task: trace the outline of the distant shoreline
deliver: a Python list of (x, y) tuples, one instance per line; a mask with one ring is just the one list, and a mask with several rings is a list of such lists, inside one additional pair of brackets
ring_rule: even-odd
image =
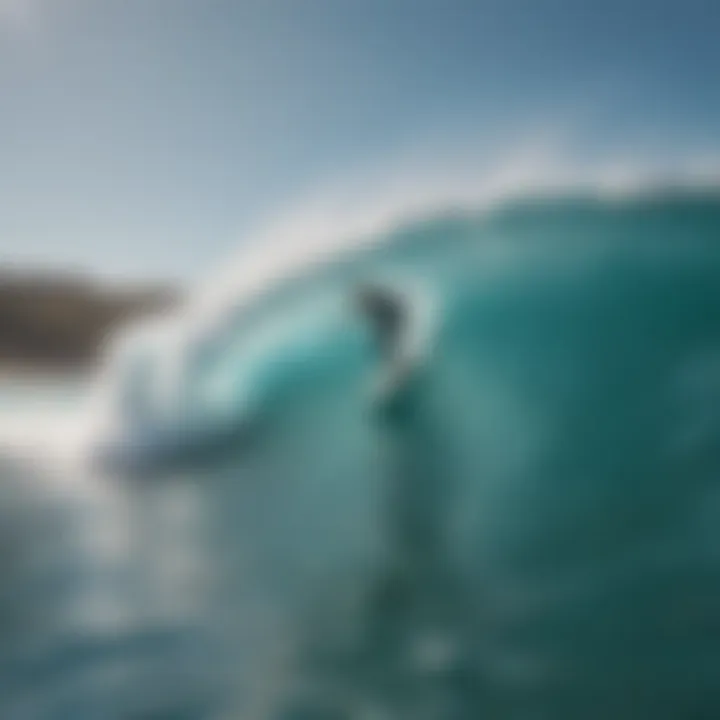
[(122, 326), (139, 318), (160, 313), (179, 304), (183, 296), (177, 289), (166, 285), (123, 286), (107, 285), (93, 279), (60, 273), (27, 273), (0, 271), (0, 378), (39, 380), (44, 377), (51, 378), (81, 376), (90, 372), (97, 362), (103, 342)]
[(79, 380), (91, 374), (95, 365), (83, 366), (59, 366), (43, 365), (38, 363), (22, 365), (4, 363), (0, 359), (0, 381), (10, 380), (21, 382), (42, 382), (46, 381), (53, 382), (57, 380)]

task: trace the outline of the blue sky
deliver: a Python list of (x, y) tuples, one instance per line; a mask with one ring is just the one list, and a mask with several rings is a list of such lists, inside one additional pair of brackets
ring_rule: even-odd
[(720, 4), (715, 0), (604, 0), (90, 0), (0, 0), (0, 262), (88, 269), (110, 275), (191, 278), (231, 254), (251, 229), (314, 191), (372, 171), (376, 177), (400, 158), (472, 148), (476, 154), (536, 128), (571, 126), (574, 152), (591, 156), (610, 152), (659, 156), (720, 151)]

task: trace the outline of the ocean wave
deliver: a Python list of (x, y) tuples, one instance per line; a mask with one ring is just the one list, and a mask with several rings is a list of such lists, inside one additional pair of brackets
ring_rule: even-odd
[[(133, 330), (116, 344), (123, 349), (109, 352), (111, 372), (98, 382), (101, 397), (115, 398), (98, 404), (117, 421), (118, 397), (139, 426), (143, 416), (157, 423), (181, 425), (184, 438), (190, 426), (213, 425), (224, 412), (229, 422), (240, 423), (242, 396), (249, 407), (262, 371), (267, 376), (271, 358), (289, 358), (328, 332), (336, 332), (350, 318), (347, 305), (354, 286), (379, 278), (390, 284), (423, 283), (442, 295), (454, 287), (478, 285), (507, 267), (531, 266), (556, 272), (563, 266), (595, 261), (628, 243), (654, 255), (689, 253), (708, 244), (717, 223), (720, 193), (709, 174), (704, 184), (694, 175), (667, 183), (657, 179), (626, 185), (620, 196), (597, 179), (521, 184), (495, 181), (487, 186), (502, 189), (480, 192), (485, 204), (451, 204), (446, 197), (437, 211), (424, 199), (415, 205), (392, 203), (348, 217), (341, 213), (319, 214), (312, 223), (295, 216), (251, 245), (223, 278), (216, 279), (209, 290), (201, 287), (180, 314), (145, 329)], [(148, 407), (131, 408), (133, 396)]]
[[(64, 602), (38, 603), (38, 613), (75, 632), (40, 650), (26, 669), (62, 686), (69, 677), (69, 702), (93, 698), (97, 708), (118, 708), (118, 689), (138, 688), (150, 712), (214, 713), (268, 717), (373, 711), (412, 717), (430, 699), (439, 717), (522, 716), (580, 717), (602, 697), (598, 718), (717, 716), (717, 530), (720, 415), (717, 411), (720, 292), (720, 197), (715, 187), (659, 187), (613, 199), (575, 185), (573, 192), (522, 194), (482, 208), (440, 210), (354, 234), (284, 256), (269, 242), (265, 261), (247, 265), (217, 294), (200, 292), (187, 311), (114, 340), (87, 414), (87, 452), (106, 451), (84, 491), (74, 495), (60, 535), (78, 539), (64, 555), (70, 579), (79, 567), (86, 581), (73, 586), (60, 567)], [(353, 311), (354, 291), (369, 279), (430, 302), (432, 346), (419, 381), (386, 405), (370, 403), (368, 388), (381, 362), (363, 318)], [(187, 693), (147, 690), (145, 668), (161, 666), (187, 679)], [(34, 537), (45, 515), (33, 525), (28, 544), (53, 549), (54, 536)], [(66, 701), (40, 692), (45, 717)], [(263, 272), (244, 285), (255, 266)]]

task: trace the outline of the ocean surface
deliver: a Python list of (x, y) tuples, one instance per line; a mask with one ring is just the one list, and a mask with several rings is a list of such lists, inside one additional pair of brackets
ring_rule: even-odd
[[(720, 194), (666, 190), (622, 198), (564, 197), (507, 202), (491, 210), (437, 213), (357, 243), (337, 259), (279, 273), (254, 297), (228, 292), (209, 309), (202, 302), (175, 321), (119, 338), (97, 379), (21, 386), (9, 377), (0, 386), (0, 717), (7, 720), (383, 719), (604, 720), (720, 718)], [(417, 322), (412, 373), (380, 397), (375, 390), (385, 368), (352, 296), (366, 282), (385, 283), (401, 293)]]

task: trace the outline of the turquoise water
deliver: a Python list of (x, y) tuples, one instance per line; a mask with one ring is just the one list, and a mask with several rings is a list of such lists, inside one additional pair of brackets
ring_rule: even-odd
[[(346, 262), (302, 275), (248, 307), (229, 312), (222, 329), (185, 345), (185, 364), (160, 401), (152, 392), (166, 374), (162, 349), (133, 345), (113, 389), (123, 424), (112, 458), (131, 458), (79, 480), (53, 479), (64, 492), (30, 491), (48, 480), (18, 483), (15, 465), (5, 471), (11, 557), (4, 575), (1, 716), (16, 718), (569, 718), (712, 718), (720, 715), (720, 473), (720, 200), (715, 194), (670, 193), (614, 202), (580, 198), (511, 204), (491, 213), (448, 214), (404, 227)], [(357, 282), (378, 277), (416, 288), (433, 312), (425, 362), (412, 382), (384, 405), (373, 404), (370, 389), (381, 364), (365, 328), (347, 302)]]

